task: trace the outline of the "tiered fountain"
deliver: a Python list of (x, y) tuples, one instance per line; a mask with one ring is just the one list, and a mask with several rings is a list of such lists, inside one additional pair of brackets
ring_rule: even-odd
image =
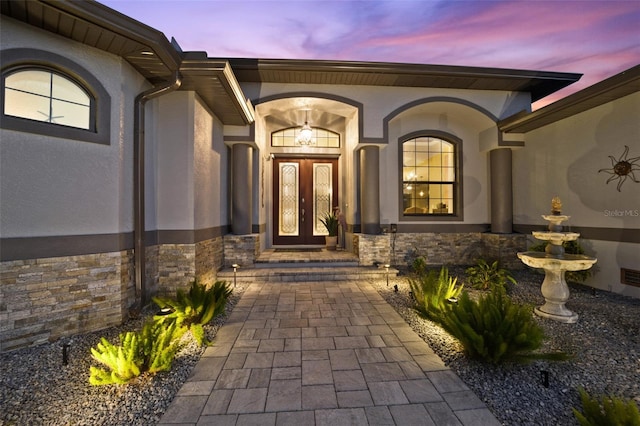
[(565, 271), (577, 271), (589, 269), (598, 259), (582, 255), (566, 254), (563, 245), (564, 241), (573, 241), (580, 237), (580, 233), (564, 232), (562, 223), (571, 217), (561, 214), (561, 200), (556, 196), (552, 201), (551, 215), (542, 215), (543, 219), (549, 222), (548, 231), (533, 231), (533, 236), (537, 239), (549, 242), (546, 247), (545, 252), (522, 252), (517, 254), (523, 263), (531, 267), (544, 269), (545, 277), (541, 287), (541, 292), (547, 302), (534, 310), (537, 315), (565, 323), (575, 323), (578, 318), (577, 314), (567, 309), (565, 305), (570, 293), (565, 278)]

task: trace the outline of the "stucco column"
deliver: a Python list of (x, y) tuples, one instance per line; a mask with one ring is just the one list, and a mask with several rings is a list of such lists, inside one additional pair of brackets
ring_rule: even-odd
[(366, 146), (360, 150), (360, 183), (361, 213), (361, 232), (365, 234), (380, 234), (380, 228), (379, 169), (379, 147), (375, 146)]
[(251, 234), (252, 230), (252, 199), (253, 197), (252, 184), (253, 179), (252, 174), (253, 169), (252, 162), (253, 148), (247, 144), (234, 144), (232, 150), (232, 232), (237, 235), (242, 235)]
[(513, 233), (513, 216), (512, 176), (512, 152), (510, 148), (501, 148), (490, 151), (491, 194), (491, 233)]

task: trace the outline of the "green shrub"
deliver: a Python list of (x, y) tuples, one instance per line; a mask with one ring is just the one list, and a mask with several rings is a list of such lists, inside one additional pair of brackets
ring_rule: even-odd
[(416, 274), (420, 276), (426, 273), (426, 270), (427, 266), (424, 257), (421, 256), (415, 257), (411, 263), (411, 270)]
[(603, 397), (599, 400), (590, 396), (584, 389), (580, 388), (579, 391), (584, 413), (580, 412), (576, 408), (572, 408), (574, 414), (581, 426), (640, 426), (640, 413), (636, 404), (633, 400), (625, 400), (615, 397)]
[[(567, 281), (581, 283), (585, 282), (595, 271), (595, 267), (590, 268), (590, 269), (578, 271), (565, 271), (565, 280)], [(572, 241), (566, 241), (562, 243), (566, 254), (584, 255), (585, 253), (582, 247), (577, 240)], [(530, 246), (527, 251), (544, 252), (548, 243), (546, 242), (541, 242), (541, 243)]]
[(140, 332), (127, 332), (120, 335), (120, 346), (113, 345), (103, 337), (96, 348), (91, 348), (92, 357), (97, 361), (106, 366), (108, 370), (92, 366), (90, 368), (90, 385), (123, 384), (144, 372), (155, 373), (161, 371), (169, 370), (175, 355), (181, 347), (179, 340), (186, 331), (186, 328), (174, 323), (167, 326), (155, 321), (147, 321)]
[(177, 323), (188, 327), (194, 337), (200, 345), (209, 344), (206, 341), (203, 325), (208, 323), (214, 317), (224, 312), (227, 300), (232, 291), (224, 281), (216, 281), (212, 287), (208, 288), (195, 280), (191, 284), (190, 290), (186, 293), (181, 290), (177, 290), (176, 300), (166, 298), (154, 297), (153, 300), (161, 309), (168, 309), (171, 311), (168, 315), (156, 316), (155, 319), (160, 322)]
[(493, 288), (497, 286), (504, 287), (508, 281), (514, 284), (517, 284), (516, 280), (511, 276), (507, 270), (500, 268), (497, 260), (490, 264), (483, 259), (476, 259), (476, 266), (469, 267), (466, 271), (468, 275), (467, 279), (473, 288), (482, 289), (484, 290)]
[(540, 348), (543, 338), (543, 330), (535, 321), (529, 308), (513, 303), (507, 295), (502, 287), (497, 286), (492, 289), (491, 293), (481, 296), (478, 301), (471, 300), (467, 292), (463, 292), (457, 303), (439, 316), (438, 320), (445, 330), (460, 341), (468, 355), (473, 358), (478, 358), (491, 363), (498, 363), (508, 359), (519, 360), (525, 360), (535, 358), (564, 359), (564, 354), (532, 354), (528, 352)]
[(416, 310), (425, 317), (432, 319), (436, 319), (441, 311), (445, 310), (447, 305), (451, 304), (450, 300), (455, 299), (462, 293), (463, 286), (456, 286), (457, 278), (450, 277), (446, 267), (442, 267), (439, 273), (434, 270), (422, 273), (417, 279), (409, 279), (410, 287), (416, 302)]

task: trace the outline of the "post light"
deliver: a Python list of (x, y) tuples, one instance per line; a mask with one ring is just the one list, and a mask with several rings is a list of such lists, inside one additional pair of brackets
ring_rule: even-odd
[(541, 380), (544, 387), (547, 388), (549, 387), (549, 372), (545, 370), (541, 370)]
[(234, 288), (236, 287), (237, 277), (237, 269), (238, 269), (240, 265), (235, 263), (233, 264), (232, 265), (234, 273)]
[(386, 272), (386, 285), (389, 286), (389, 272), (390, 264), (386, 264), (384, 265)]
[(63, 365), (68, 365), (68, 351), (71, 345), (70, 342), (64, 342), (62, 346), (62, 353), (63, 361)]

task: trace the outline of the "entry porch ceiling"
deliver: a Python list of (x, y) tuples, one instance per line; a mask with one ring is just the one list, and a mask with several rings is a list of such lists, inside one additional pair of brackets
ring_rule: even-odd
[(178, 46), (169, 42), (163, 33), (126, 16), (95, 1), (25, 0), (1, 0), (0, 5), (0, 13), (33, 26), (76, 41), (85, 45), (122, 57), (153, 85), (171, 81), (176, 70), (181, 71), (183, 83), (180, 90), (195, 90), (211, 110), (224, 124), (237, 125), (250, 124), (253, 120), (253, 109), (247, 102), (233, 74), (226, 61), (201, 61), (201, 55), (184, 55)]
[(458, 89), (510, 91), (530, 92), (533, 103), (579, 80), (582, 74), (492, 68), (372, 62), (362, 62), (311, 60), (245, 59), (228, 59), (239, 82), (350, 85), (447, 88)]

